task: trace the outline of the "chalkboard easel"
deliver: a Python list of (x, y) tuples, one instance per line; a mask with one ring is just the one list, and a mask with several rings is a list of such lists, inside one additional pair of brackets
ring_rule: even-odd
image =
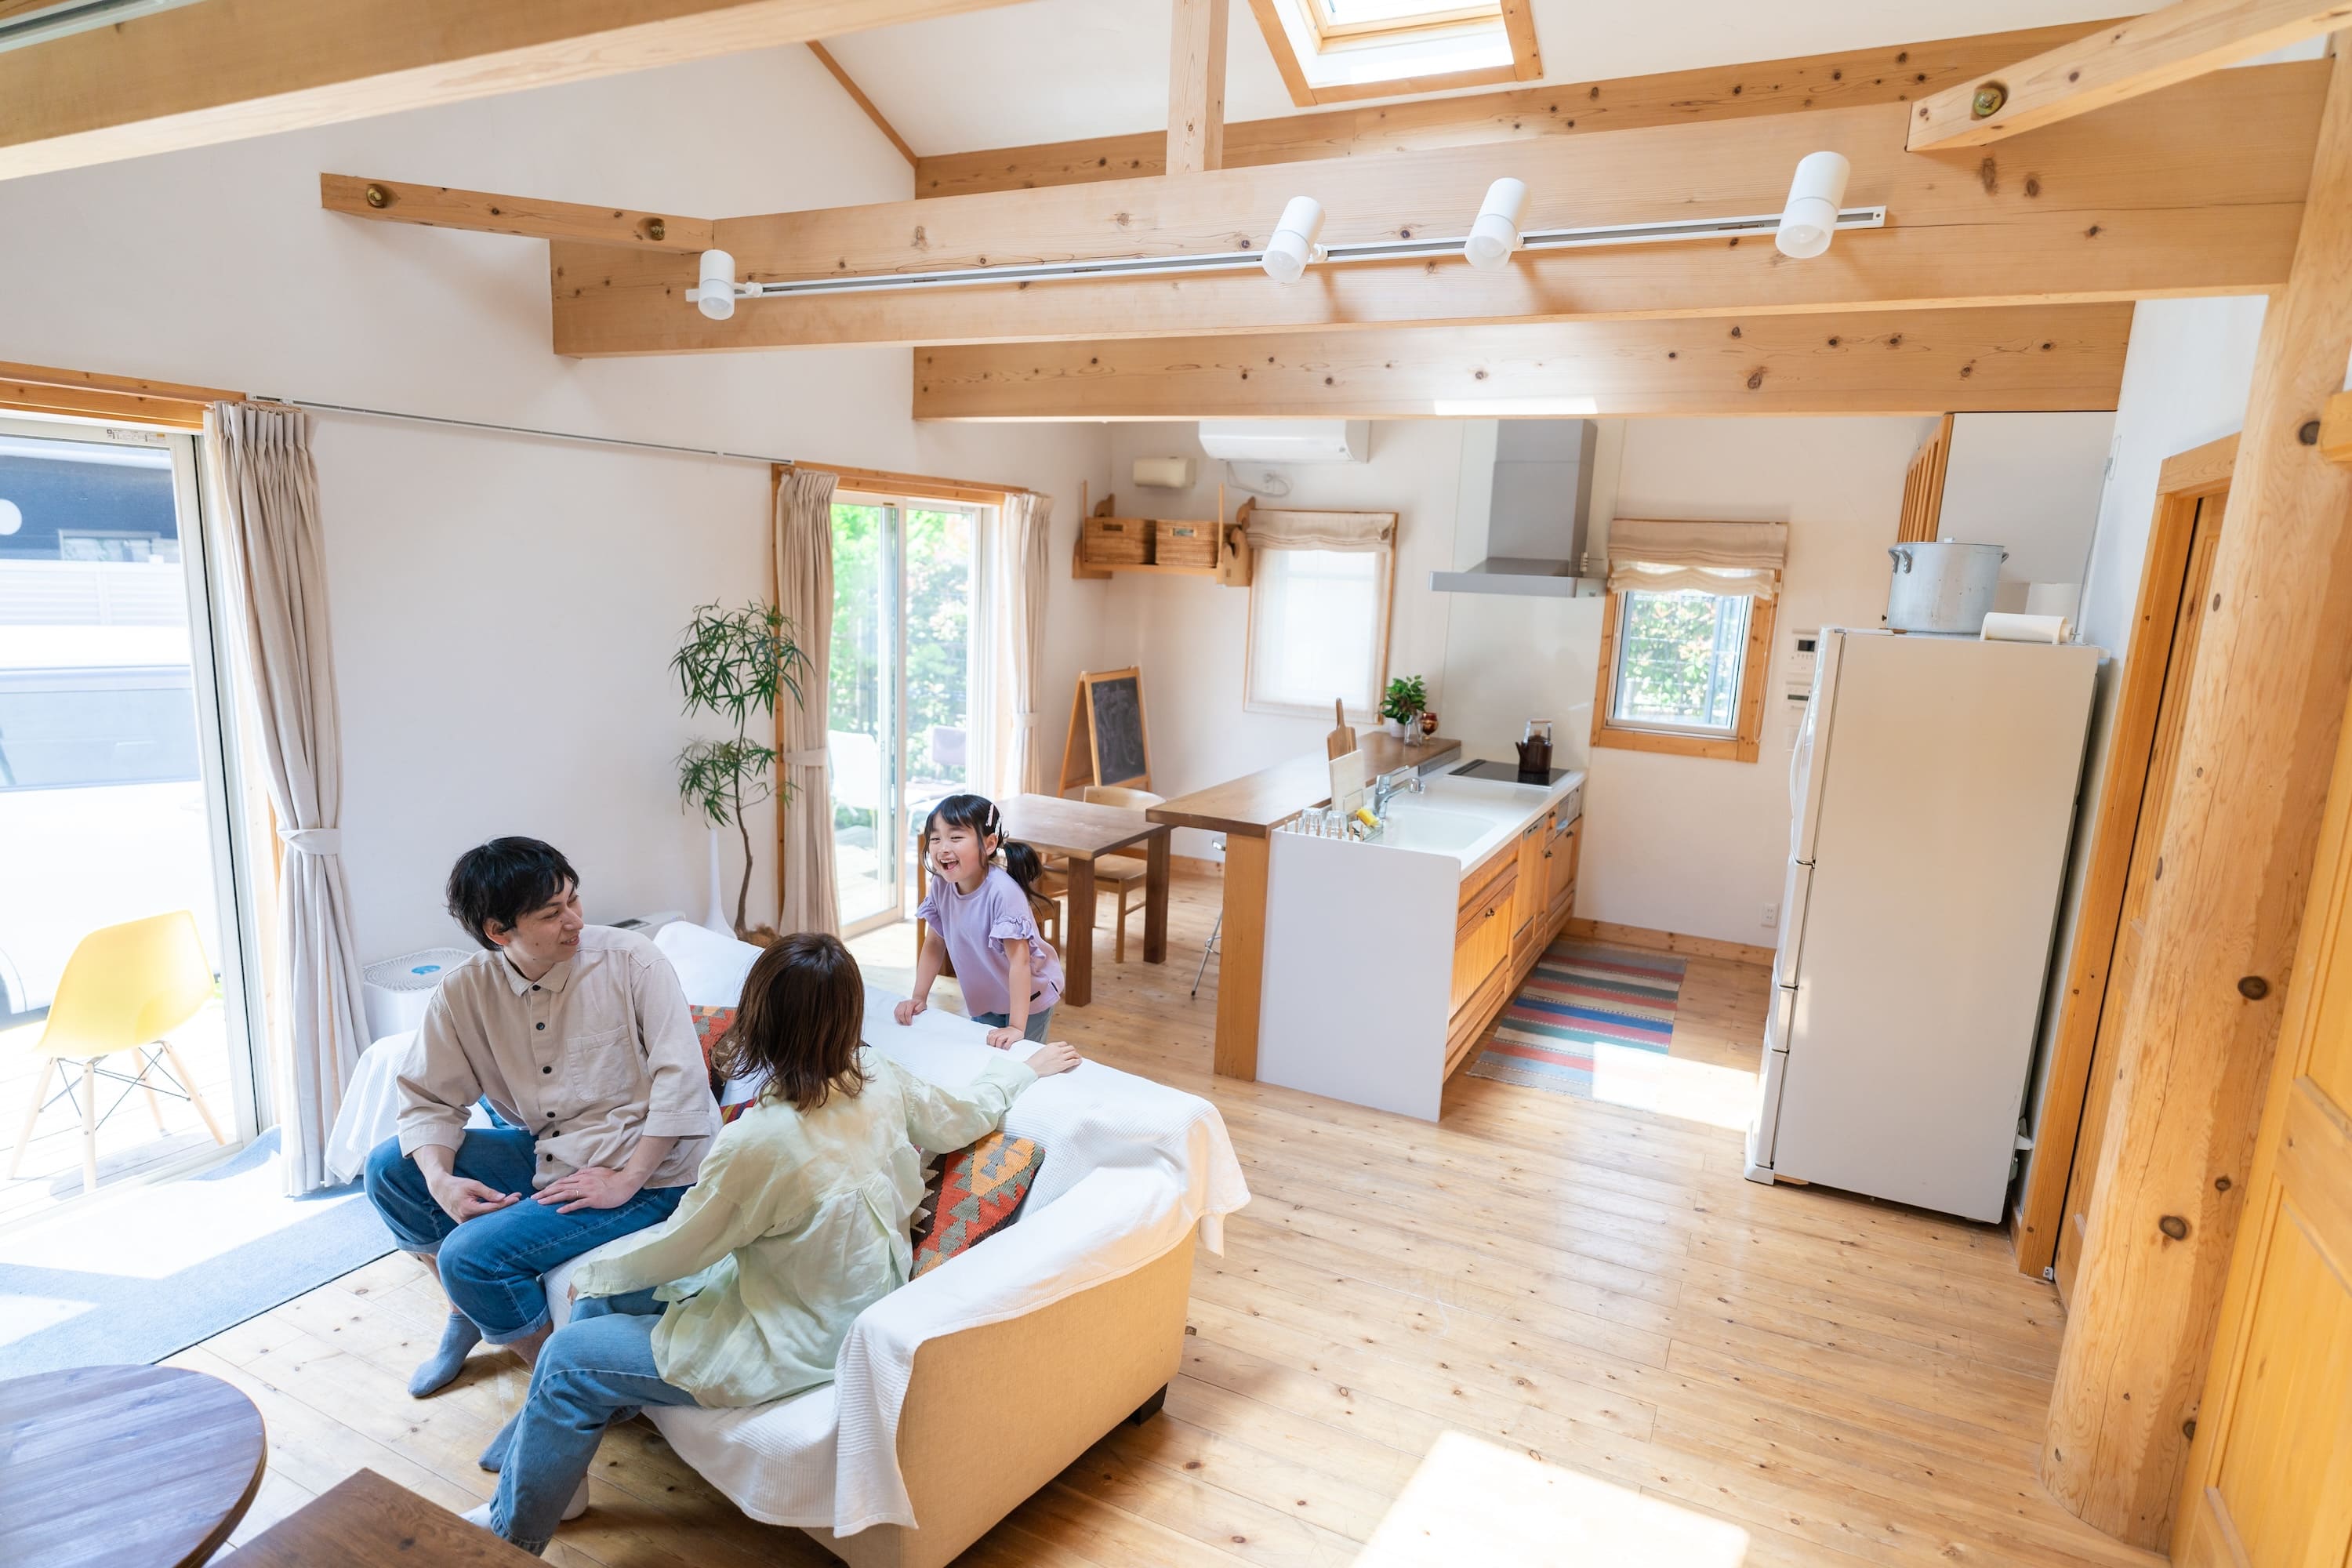
[(1150, 774), (1144, 707), (1139, 666), (1115, 670), (1080, 673), (1074, 696), (1073, 713), (1066, 744), (1059, 789), (1064, 794), (1077, 786), (1090, 784), (1149, 789)]

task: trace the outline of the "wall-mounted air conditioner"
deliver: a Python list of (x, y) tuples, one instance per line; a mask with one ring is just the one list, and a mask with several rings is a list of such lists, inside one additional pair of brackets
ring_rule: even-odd
[(1210, 458), (1240, 462), (1284, 464), (1310, 463), (1361, 463), (1368, 460), (1370, 421), (1219, 419), (1200, 421), (1199, 437), (1202, 448)]

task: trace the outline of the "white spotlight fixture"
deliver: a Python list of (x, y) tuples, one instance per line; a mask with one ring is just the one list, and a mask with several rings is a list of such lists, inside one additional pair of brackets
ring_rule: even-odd
[(1301, 196), (1289, 199), (1264, 250), (1261, 264), (1266, 274), (1279, 283), (1289, 284), (1298, 280), (1310, 261), (1320, 258), (1324, 253), (1317, 242), (1325, 217), (1323, 207), (1314, 198)]
[(700, 253), (699, 287), (688, 290), (687, 298), (697, 304), (702, 314), (714, 321), (727, 320), (734, 313), (736, 296), (733, 258), (730, 253), (719, 249), (708, 249)]
[(1784, 255), (1800, 260), (1817, 257), (1827, 250), (1838, 224), (1851, 168), (1850, 161), (1841, 153), (1823, 150), (1805, 156), (1797, 167), (1784, 211), (1775, 236), (1776, 247)]
[(1496, 180), (1488, 189), (1463, 247), (1465, 259), (1474, 267), (1491, 270), (1506, 266), (1521, 241), (1519, 224), (1528, 195), (1528, 186), (1519, 179), (1506, 177)]

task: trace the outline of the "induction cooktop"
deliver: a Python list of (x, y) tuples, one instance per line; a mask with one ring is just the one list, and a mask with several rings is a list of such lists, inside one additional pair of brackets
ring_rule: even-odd
[(1539, 779), (1538, 775), (1520, 773), (1516, 762), (1480, 760), (1466, 763), (1449, 771), (1455, 776), (1469, 776), (1518, 783), (1552, 784), (1566, 777), (1570, 770), (1557, 768), (1548, 770)]

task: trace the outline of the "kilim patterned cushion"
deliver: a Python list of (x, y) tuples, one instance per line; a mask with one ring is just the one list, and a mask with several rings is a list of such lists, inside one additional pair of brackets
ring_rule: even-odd
[(1035, 1142), (998, 1132), (990, 1133), (968, 1148), (942, 1157), (937, 1173), (929, 1184), (924, 1205), (915, 1215), (912, 1277), (924, 1274), (1013, 1221), (1042, 1164), (1045, 1151)]
[(724, 1080), (712, 1063), (714, 1045), (731, 1028), (737, 1016), (737, 1008), (691, 1005), (689, 1013), (705, 1060), (707, 1072), (714, 1098), (723, 1091)]

